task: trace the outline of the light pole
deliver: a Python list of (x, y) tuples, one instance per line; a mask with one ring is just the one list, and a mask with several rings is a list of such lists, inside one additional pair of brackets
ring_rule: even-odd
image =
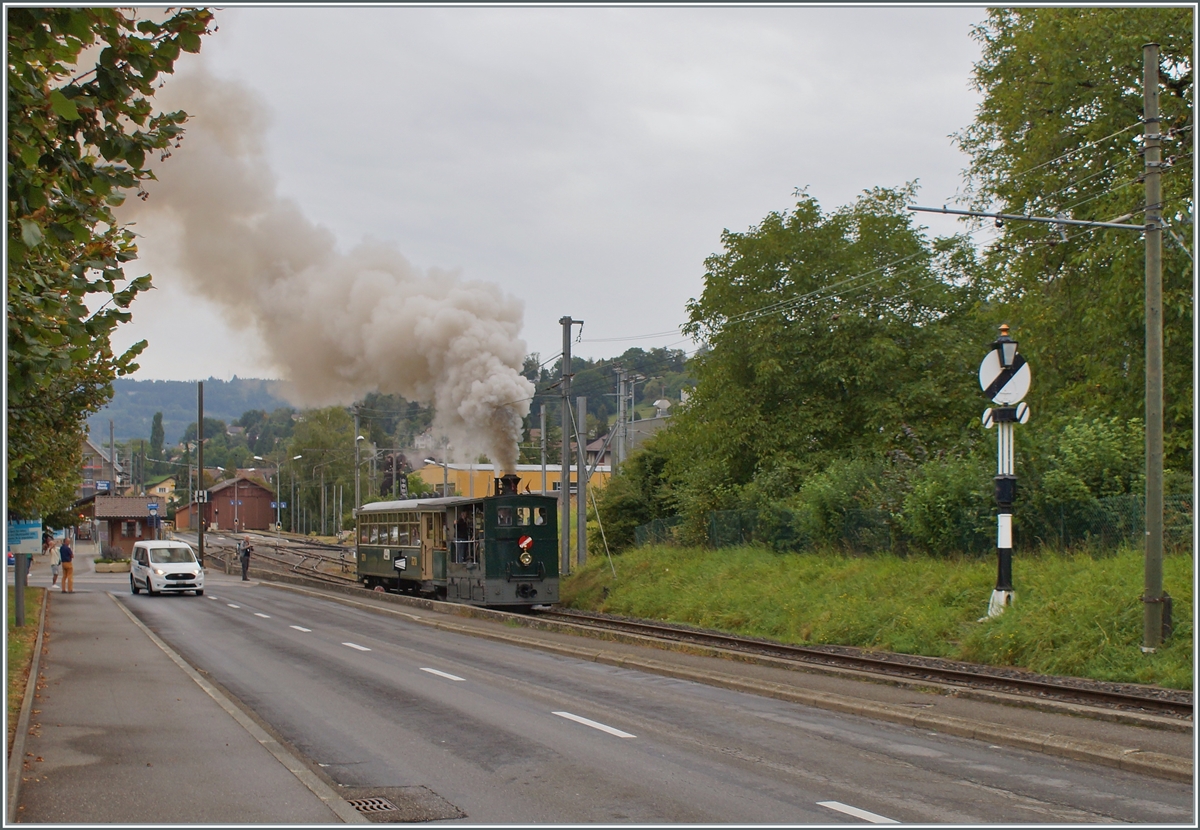
[[(294, 465), (290, 465), (291, 475), (291, 496), (290, 519), (291, 531), (294, 535), (296, 531), (296, 504), (295, 499), (296, 495), (295, 478), (295, 470)], [(302, 458), (303, 454), (298, 454), (292, 457), (292, 461), (298, 460)]]
[[(360, 471), (360, 442), (365, 441), (365, 436), (361, 435), (356, 435), (355, 442), (355, 509), (361, 506)], [(357, 409), (355, 415), (357, 423)]]

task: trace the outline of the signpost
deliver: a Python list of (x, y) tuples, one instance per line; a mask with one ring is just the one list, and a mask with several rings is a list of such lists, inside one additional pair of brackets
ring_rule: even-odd
[(995, 498), (998, 506), (997, 551), (998, 564), (997, 579), (988, 607), (988, 617), (999, 616), (1013, 600), (1012, 571), (1012, 506), (1015, 498), (1016, 480), (1014, 465), (1014, 424), (1028, 422), (1029, 408), (1022, 400), (1030, 385), (1030, 369), (1023, 356), (1017, 354), (1017, 342), (1009, 337), (1009, 326), (1001, 325), (999, 337), (982, 361), (979, 371), (980, 386), (993, 402), (1002, 405), (985, 410), (982, 417), (983, 426), (989, 429), (995, 424), (998, 432), (998, 470), (995, 480)]

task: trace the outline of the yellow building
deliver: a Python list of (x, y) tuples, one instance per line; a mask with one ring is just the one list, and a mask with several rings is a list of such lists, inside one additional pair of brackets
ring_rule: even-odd
[[(492, 494), (494, 478), (499, 475), (490, 464), (446, 464), (428, 463), (416, 471), (430, 487), (442, 493), (444, 483), (448, 494), (472, 497), (482, 497)], [(541, 493), (543, 489), (542, 465), (521, 464), (515, 471), (520, 478), (519, 492)], [(560, 489), (561, 465), (551, 466), (545, 467), (545, 492), (550, 495), (557, 495)], [(611, 474), (610, 466), (598, 466), (588, 480), (589, 487), (605, 487)], [(570, 469), (570, 482), (572, 495), (576, 489), (578, 478), (577, 467), (573, 465)]]

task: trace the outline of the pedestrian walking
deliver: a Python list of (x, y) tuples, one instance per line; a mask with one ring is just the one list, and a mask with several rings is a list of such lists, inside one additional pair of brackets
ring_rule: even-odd
[(65, 536), (63, 542), (59, 549), (59, 556), (62, 569), (62, 592), (74, 593), (73, 580), (73, 551), (68, 540)]
[(250, 555), (253, 549), (250, 544), (250, 540), (247, 535), (239, 544), (238, 551), (242, 572), (242, 581), (248, 581), (248, 571), (250, 559)]
[(51, 543), (48, 548), (49, 558), (52, 576), (52, 586), (56, 585), (58, 580), (61, 569), (61, 558), (60, 549)]

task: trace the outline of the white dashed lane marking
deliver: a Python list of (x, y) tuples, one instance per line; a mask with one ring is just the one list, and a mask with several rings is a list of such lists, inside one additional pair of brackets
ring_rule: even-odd
[(271, 617), (270, 616), (259, 612), (255, 612), (255, 616), (256, 616), (269, 619)]
[(296, 630), (303, 632), (310, 633), (311, 629), (306, 628), (296, 625), (291, 625), (290, 627)]
[(341, 643), (351, 648), (362, 651), (366, 652), (371, 651), (371, 649), (354, 643), (348, 642)]
[(613, 727), (600, 723), (566, 712), (559, 711), (552, 713), (564, 718), (622, 738), (635, 738), (636, 736), (622, 731)]
[(818, 802), (818, 805), (875, 824), (886, 824), (899, 823), (897, 820), (881, 816), (877, 814), (835, 801)]
[(455, 681), (464, 681), (464, 678), (463, 678), (447, 673), (431, 668), (421, 668), (420, 670), (440, 677)]
[(227, 603), (228, 607), (234, 608), (237, 609), (241, 607), (237, 605), (232, 603)]

